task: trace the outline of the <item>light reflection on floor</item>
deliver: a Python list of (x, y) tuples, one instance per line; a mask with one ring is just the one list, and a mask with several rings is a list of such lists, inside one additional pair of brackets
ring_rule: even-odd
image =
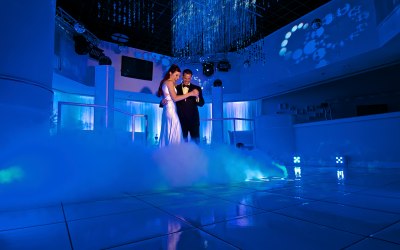
[(400, 169), (359, 169), (346, 168), (342, 169), (304, 166), (299, 173), (299, 169), (288, 169), (289, 175), (287, 179), (275, 178), (253, 179), (235, 184), (190, 186), (151, 192), (135, 193), (126, 193), (104, 199), (65, 203), (22, 210), (4, 210), (0, 212), (0, 249), (199, 249), (286, 249), (290, 248), (303, 249), (400, 249)]

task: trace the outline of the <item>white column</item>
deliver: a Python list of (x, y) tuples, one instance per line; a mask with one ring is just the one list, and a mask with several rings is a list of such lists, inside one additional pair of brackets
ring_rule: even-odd
[(102, 65), (98, 66), (95, 66), (95, 104), (98, 105), (105, 106), (108, 108), (95, 108), (94, 117), (95, 122), (94, 124), (95, 130), (109, 128), (113, 128), (114, 114), (113, 110), (114, 104), (114, 67), (106, 65)]
[(34, 128), (34, 133), (49, 132), (53, 98), (52, 85), (54, 46), (55, 14), (55, 1), (46, 1), (16, 0), (14, 1), (1, 1), (0, 6), (0, 88), (0, 145), (6, 145), (10, 142), (15, 142), (16, 136), (31, 132)]

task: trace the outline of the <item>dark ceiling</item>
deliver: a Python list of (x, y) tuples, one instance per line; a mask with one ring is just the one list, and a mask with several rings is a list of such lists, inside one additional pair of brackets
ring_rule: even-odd
[[(166, 55), (172, 55), (172, 41), (171, 20), (173, 16), (172, 10), (172, 4), (173, 0), (57, 0), (57, 7), (61, 8), (82, 24), (99, 39), (106, 41), (117, 43), (131, 47)], [(257, 17), (257, 33), (252, 40), (255, 41), (268, 35), (326, 3), (331, 0), (257, 0), (258, 10), (259, 17)], [(117, 41), (113, 40), (112, 36), (117, 33), (128, 37), (128, 42)]]

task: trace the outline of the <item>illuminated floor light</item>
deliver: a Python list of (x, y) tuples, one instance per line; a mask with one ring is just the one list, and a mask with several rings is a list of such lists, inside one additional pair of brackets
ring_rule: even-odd
[(343, 157), (339, 156), (341, 157), (337, 156), (336, 157), (336, 164), (343, 164), (344, 162)]
[(295, 168), (294, 166), (294, 171), (296, 179), (297, 178), (301, 178), (301, 167), (297, 166)]
[(344, 179), (344, 171), (342, 170), (337, 170), (337, 177), (338, 181), (343, 181)]
[(13, 166), (5, 169), (0, 170), (0, 184), (4, 184), (9, 183), (20, 180), (23, 178), (24, 174), (22, 169), (18, 167)]
[(343, 166), (347, 164), (347, 160), (345, 156), (337, 156), (336, 155), (335, 160), (336, 165), (340, 165)]

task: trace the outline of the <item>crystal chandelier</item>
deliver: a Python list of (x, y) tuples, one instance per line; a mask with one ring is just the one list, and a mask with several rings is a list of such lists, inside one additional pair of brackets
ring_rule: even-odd
[(173, 53), (176, 58), (181, 58), (191, 61), (201, 61), (201, 58), (213, 56), (217, 54), (224, 53), (231, 51), (237, 51), (251, 44), (253, 38), (256, 34), (256, 17), (260, 16), (257, 12), (256, 0), (173, 0), (173, 13), (175, 14), (172, 19), (173, 45)]

